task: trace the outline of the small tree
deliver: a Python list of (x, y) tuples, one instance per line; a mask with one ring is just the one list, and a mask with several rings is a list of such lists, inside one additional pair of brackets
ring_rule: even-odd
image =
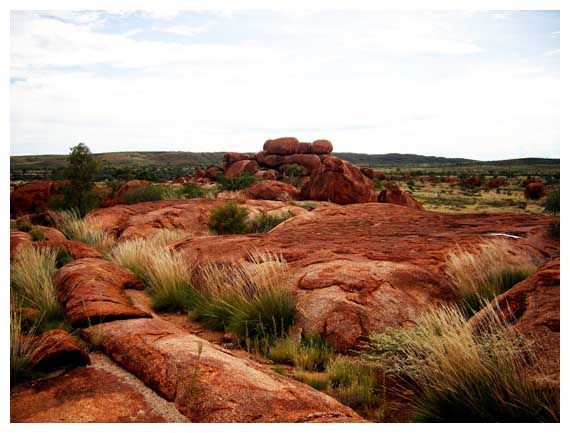
[(64, 199), (65, 207), (77, 209), (82, 217), (92, 208), (96, 206), (98, 197), (96, 193), (93, 191), (95, 178), (100, 170), (99, 164), (94, 158), (89, 148), (82, 142), (70, 149), (70, 153), (67, 158), (67, 165), (64, 170), (64, 176), (69, 182), (64, 191)]

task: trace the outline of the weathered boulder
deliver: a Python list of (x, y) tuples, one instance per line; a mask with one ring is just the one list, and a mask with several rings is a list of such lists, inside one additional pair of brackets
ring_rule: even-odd
[(374, 185), (371, 180), (363, 175), (358, 168), (347, 162), (335, 157), (329, 156), (323, 160), (322, 165), (312, 173), (310, 180), (302, 187), (302, 194), (305, 199), (325, 201), (331, 201), (338, 204), (346, 204), (372, 202), (377, 200)]
[(545, 187), (543, 183), (539, 182), (532, 182), (527, 184), (524, 191), (524, 195), (526, 199), (537, 200), (545, 196)]
[(18, 253), (21, 249), (31, 245), (33, 243), (29, 234), (29, 233), (24, 232), (12, 229), (10, 231), (10, 260), (12, 260)]
[(255, 173), (255, 176), (261, 179), (268, 180), (277, 180), (279, 174), (276, 170), (270, 169), (265, 169), (259, 171)]
[(362, 174), (371, 179), (375, 178), (374, 177), (374, 171), (372, 168), (366, 167), (361, 167), (359, 168), (362, 173)]
[(497, 308), (515, 330), (529, 340), (538, 357), (538, 361), (541, 367), (537, 381), (546, 386), (560, 386), (560, 258), (555, 258), (545, 263), (538, 271), (493, 300), (490, 305), (475, 315), (469, 322), (475, 330), (485, 322), (492, 313), (491, 308)]
[(378, 196), (378, 203), (389, 203), (412, 208), (417, 209), (423, 209), (423, 206), (413, 198), (411, 194), (396, 187), (396, 188), (383, 189)]
[(124, 195), (129, 192), (151, 185), (151, 181), (141, 180), (130, 180), (125, 183), (118, 188), (111, 196), (104, 200), (100, 207), (107, 207), (115, 205), (123, 202)]
[(282, 155), (275, 154), (271, 154), (265, 151), (261, 151), (256, 154), (256, 159), (260, 166), (265, 167), (274, 168), (279, 166), (283, 164), (286, 158)]
[(33, 337), (32, 345), (34, 351), (30, 361), (33, 366), (40, 370), (51, 370), (68, 367), (84, 366), (90, 363), (90, 359), (88, 355), (79, 345), (76, 339), (63, 329), (52, 329), (37, 336)]
[(59, 292), (57, 297), (64, 307), (66, 316), (74, 327), (83, 327), (102, 322), (140, 317), (149, 317), (148, 314), (130, 305), (128, 296), (122, 291), (126, 289), (142, 289), (145, 285), (137, 279), (134, 273), (113, 263), (98, 258), (86, 258), (73, 261), (59, 269), (54, 276), (54, 283)]
[(353, 411), (330, 397), (306, 385), (275, 373), (248, 359), (238, 357), (160, 318), (110, 322), (92, 327), (82, 331), (86, 338), (102, 334), (101, 349), (122, 367), (136, 376), (166, 400), (175, 402), (177, 409), (194, 422), (363, 422), (362, 418)]
[(223, 161), (223, 165), (224, 167), (228, 167), (236, 162), (246, 160), (250, 160), (254, 158), (253, 155), (249, 154), (240, 153), (234, 152), (229, 152), (224, 154)]
[(10, 195), (10, 214), (12, 217), (30, 213), (35, 213), (43, 211), (46, 207), (47, 202), (52, 194), (56, 194), (62, 182), (54, 181), (34, 181), (14, 189)]
[[(122, 372), (109, 361), (98, 362), (94, 361), (93, 365), (73, 369), (61, 375), (31, 382), (17, 386), (10, 392), (10, 421), (14, 423), (65, 423), (93, 422), (104, 423), (137, 422), (141, 423), (160, 422), (183, 422), (187, 420), (173, 408), (165, 407), (169, 404), (154, 396), (126, 373)], [(104, 355), (96, 355), (92, 356), (96, 360)]]
[(487, 186), (490, 188), (497, 188), (499, 187), (508, 185), (510, 183), (504, 178), (494, 178), (487, 181)]
[(42, 231), (44, 236), (44, 239), (48, 241), (57, 241), (55, 242), (65, 241), (66, 239), (65, 235), (58, 230), (52, 227), (40, 226), (36, 226), (36, 228)]
[(311, 152), (311, 148), (309, 144), (310, 143), (300, 142), (296, 138), (292, 137), (284, 137), (282, 138), (267, 140), (264, 145), (263, 150), (271, 154), (283, 155), (287, 155), (307, 153)]
[(205, 177), (211, 181), (215, 181), (219, 175), (223, 174), (223, 170), (219, 167), (215, 166), (210, 166), (212, 167), (207, 168), (205, 172)]
[(328, 140), (321, 139), (319, 140), (313, 141), (313, 142), (311, 146), (311, 153), (318, 154), (328, 154), (332, 152), (333, 151), (333, 147), (332, 143)]
[(199, 264), (211, 261), (228, 263), (246, 261), (251, 251), (267, 251), (284, 258), (289, 264), (289, 278), (282, 283), (296, 294), (299, 313), (297, 319), (306, 335), (317, 332), (341, 349), (351, 347), (372, 332), (381, 332), (389, 326), (405, 325), (416, 320), (425, 307), (456, 299), (444, 271), (446, 256), (458, 246), (471, 250), (486, 239), (495, 239), (498, 232), (519, 236), (511, 241), (518, 247), (528, 249), (546, 258), (559, 252), (559, 241), (547, 235), (549, 225), (555, 218), (544, 216), (507, 213), (485, 214), (437, 213), (385, 203), (366, 203), (343, 206), (325, 205), (291, 219), (264, 235), (232, 235), (216, 237), (187, 238), (174, 244), (173, 248), (183, 252), (189, 264)]
[(248, 199), (267, 200), (289, 201), (298, 199), (300, 196), (300, 191), (292, 185), (274, 180), (267, 180), (265, 181), (257, 182), (242, 190), (243, 195)]
[(289, 155), (284, 158), (284, 163), (289, 165), (296, 164), (300, 166), (305, 168), (308, 174), (321, 167), (321, 162), (320, 158), (316, 155), (312, 154), (292, 154), (294, 155)]
[(224, 170), (224, 176), (231, 178), (238, 177), (244, 173), (249, 173), (253, 174), (261, 169), (258, 164), (255, 160), (242, 160), (236, 162), (229, 166)]
[(34, 243), (40, 247), (45, 247), (50, 248), (55, 250), (62, 249), (66, 249), (69, 253), (74, 259), (91, 258), (102, 258), (102, 253), (96, 249), (88, 245), (78, 241), (63, 239), (65, 240), (52, 240), (38, 241)]

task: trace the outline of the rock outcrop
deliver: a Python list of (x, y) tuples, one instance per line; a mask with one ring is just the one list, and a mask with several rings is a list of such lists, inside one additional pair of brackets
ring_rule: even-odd
[(310, 200), (331, 201), (335, 203), (344, 205), (347, 204), (372, 202), (376, 201), (376, 195), (374, 185), (370, 179), (362, 174), (359, 169), (347, 162), (335, 157), (330, 156), (323, 159), (322, 166), (312, 172), (310, 179), (302, 188), (302, 194), (304, 198)]
[(31, 237), (28, 232), (23, 232), (18, 230), (10, 229), (10, 260), (13, 260), (17, 255), (20, 250), (24, 248), (33, 244)]
[(67, 367), (71, 367), (84, 366), (90, 363), (90, 359), (86, 352), (80, 347), (76, 339), (63, 329), (52, 329), (41, 334), (33, 338), (32, 344), (34, 348), (34, 352), (30, 360), (31, 364), (36, 368), (40, 370), (52, 370)]
[(539, 383), (548, 386), (560, 386), (560, 258), (555, 258), (547, 262), (536, 272), (493, 300), (490, 306), (476, 314), (470, 321), (475, 330), (492, 314), (490, 308), (498, 308), (513, 328), (532, 343), (532, 347), (536, 352), (541, 365), (540, 376), (536, 378)]
[(245, 173), (255, 174), (256, 172), (260, 170), (260, 166), (258, 164), (255, 160), (240, 160), (230, 165), (225, 168), (224, 173), (225, 176), (231, 178), (238, 177)]
[(378, 203), (387, 203), (399, 205), (408, 207), (416, 209), (423, 209), (423, 206), (413, 198), (411, 194), (398, 188), (390, 188), (388, 189), (384, 189), (379, 193), (378, 198)]
[(66, 240), (52, 240), (38, 241), (34, 243), (36, 245), (40, 247), (44, 247), (49, 248), (56, 250), (62, 249), (66, 249), (69, 253), (74, 259), (93, 258), (102, 258), (102, 253), (96, 249), (84, 243), (78, 241), (70, 240), (64, 239)]
[(248, 199), (265, 200), (275, 200), (287, 202), (288, 201), (300, 199), (300, 190), (289, 184), (272, 180), (265, 180), (253, 184), (242, 190), (242, 194)]
[(353, 411), (330, 397), (306, 385), (262, 368), (256, 363), (220, 349), (208, 342), (160, 318), (108, 322), (82, 331), (86, 338), (103, 336), (100, 342), (102, 350), (118, 364), (134, 375), (168, 401), (174, 402), (178, 410), (193, 422), (363, 422), (362, 418)]
[(141, 289), (145, 286), (132, 272), (113, 263), (98, 258), (86, 258), (73, 261), (59, 269), (54, 276), (54, 283), (59, 292), (58, 299), (64, 307), (66, 316), (74, 327), (83, 327), (108, 321), (141, 317), (149, 317), (148, 314), (130, 305), (128, 296), (124, 293), (123, 289)]
[(47, 202), (52, 194), (56, 194), (62, 182), (54, 181), (35, 181), (16, 188), (10, 193), (10, 213), (12, 217), (32, 213), (36, 213), (45, 210)]
[(126, 193), (151, 185), (151, 181), (141, 180), (130, 180), (125, 183), (118, 188), (115, 192), (102, 203), (100, 207), (107, 207), (122, 203), (123, 203), (123, 198)]
[(291, 219), (264, 235), (231, 235), (220, 237), (187, 238), (172, 246), (185, 253), (189, 263), (245, 261), (252, 250), (267, 251), (281, 256), (289, 263), (290, 279), (283, 283), (292, 289), (298, 300), (298, 322), (306, 335), (318, 332), (341, 350), (352, 348), (369, 333), (382, 331), (387, 327), (403, 325), (414, 321), (426, 306), (455, 299), (443, 270), (446, 255), (458, 246), (471, 249), (486, 239), (494, 239), (497, 233), (506, 233), (521, 237), (511, 241), (516, 245), (547, 257), (559, 252), (559, 242), (546, 235), (552, 217), (518, 214), (450, 214), (430, 212), (390, 204), (367, 203), (344, 206), (322, 207)]
[(527, 184), (524, 191), (524, 195), (526, 199), (537, 200), (545, 196), (545, 185), (541, 182), (532, 182)]

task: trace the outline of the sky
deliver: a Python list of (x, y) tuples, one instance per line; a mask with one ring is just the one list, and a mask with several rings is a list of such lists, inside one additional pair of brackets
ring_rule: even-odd
[(65, 154), (78, 142), (85, 142), (94, 153), (118, 151), (259, 151), (267, 139), (293, 135), (304, 142), (324, 138), (331, 140), (335, 151), (377, 154), (393, 152), (490, 160), (525, 157), (560, 157), (560, 19), (558, 11), (410, 12), (321, 11), (317, 12), (245, 11), (226, 12), (153, 11), (13, 11), (11, 15), (10, 126), (12, 155)]

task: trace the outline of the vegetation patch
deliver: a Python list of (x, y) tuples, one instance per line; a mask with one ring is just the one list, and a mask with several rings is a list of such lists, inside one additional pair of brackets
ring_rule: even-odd
[(360, 360), (339, 356), (330, 361), (326, 369), (327, 392), (342, 403), (355, 409), (367, 409), (374, 403), (375, 399), (376, 376), (373, 368)]
[(159, 186), (153, 185), (149, 185), (138, 188), (126, 192), (121, 199), (123, 203), (128, 204), (132, 204), (144, 202), (157, 201), (162, 200), (166, 192), (165, 188)]
[(334, 349), (323, 339), (319, 336), (314, 336), (297, 339), (292, 336), (278, 339), (274, 342), (266, 355), (267, 358), (277, 363), (282, 364), (292, 365), (302, 370), (309, 371), (324, 371), (328, 362), (335, 356)]
[(216, 180), (219, 185), (220, 189), (224, 191), (237, 191), (241, 190), (258, 181), (260, 179), (250, 173), (242, 173), (239, 177), (229, 178), (221, 174), (216, 177)]
[(264, 233), (268, 232), (274, 228), (278, 225), (292, 217), (291, 213), (287, 211), (279, 215), (270, 214), (266, 212), (262, 211), (249, 223), (249, 227), (248, 231), (255, 233)]
[(248, 225), (247, 220), (248, 212), (246, 208), (240, 206), (233, 200), (224, 204), (214, 207), (211, 212), (208, 224), (209, 229), (218, 234), (236, 234), (248, 232)]
[(534, 354), (529, 344), (511, 330), (501, 314), (493, 310), (490, 319), (479, 325), (476, 333), (467, 323), (467, 318), (458, 307), (441, 307), (427, 312), (419, 319), (416, 328), (394, 331), (390, 337), (376, 334), (371, 336), (366, 359), (377, 363), (382, 368), (396, 373), (416, 389), (412, 402), (415, 412), (414, 421), (426, 422), (559, 422), (559, 396), (555, 389), (539, 388), (529, 375), (529, 371), (539, 368)]

